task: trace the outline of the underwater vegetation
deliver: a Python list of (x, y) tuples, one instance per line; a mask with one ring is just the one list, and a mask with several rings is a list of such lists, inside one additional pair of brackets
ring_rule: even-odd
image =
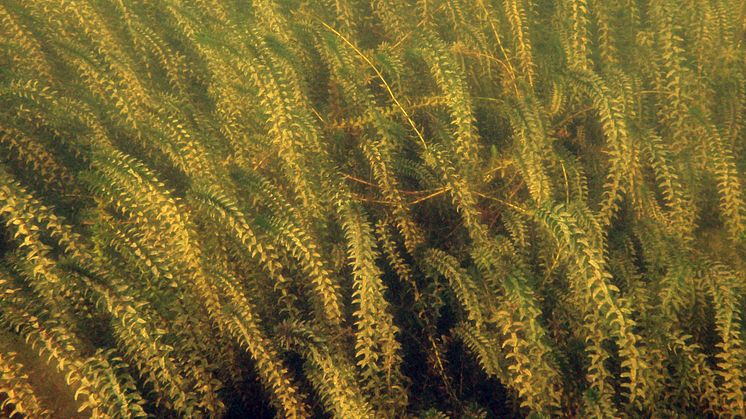
[(508, 417), (746, 417), (746, 323), (746, 209), (744, 202), (746, 83), (746, 0), (0, 0), (0, 415), (56, 418), (77, 411), (82, 417), (477, 418)]

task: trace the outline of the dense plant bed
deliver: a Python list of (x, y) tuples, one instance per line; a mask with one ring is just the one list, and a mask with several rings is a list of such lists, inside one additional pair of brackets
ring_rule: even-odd
[(97, 417), (335, 417), (339, 418), (548, 417), (745, 417), (746, 361), (743, 334), (746, 215), (743, 190), (746, 87), (745, 1), (735, 0), (0, 0), (0, 326), (13, 342), (0, 345), (0, 399), (7, 414), (60, 417), (52, 395), (27, 370), (43, 371), (42, 361), (64, 376), (82, 414)]

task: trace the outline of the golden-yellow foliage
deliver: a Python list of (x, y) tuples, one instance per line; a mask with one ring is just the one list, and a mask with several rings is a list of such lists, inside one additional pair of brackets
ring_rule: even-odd
[[(465, 417), (746, 417), (746, 323), (746, 206), (744, 197), (746, 84), (746, 3), (742, 0), (250, 0), (0, 0), (0, 326), (19, 348), (0, 345), (0, 414), (55, 418), (55, 397), (28, 375), (47, 367), (62, 373), (81, 413), (97, 417), (336, 417), (340, 418)], [(23, 350), (50, 364), (26, 368), (15, 354)]]

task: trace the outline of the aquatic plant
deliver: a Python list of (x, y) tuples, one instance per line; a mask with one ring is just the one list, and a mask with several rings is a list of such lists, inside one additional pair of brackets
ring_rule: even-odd
[(45, 365), (63, 375), (81, 413), (95, 417), (201, 417), (246, 416), (370, 418), (419, 417), (613, 417), (746, 416), (745, 278), (746, 214), (743, 190), (746, 88), (746, 2), (739, 0), (251, 0), (0, 0), (0, 325), (4, 341), (0, 348), (0, 399), (5, 413), (34, 417), (55, 416), (55, 396), (39, 389), (30, 371)]

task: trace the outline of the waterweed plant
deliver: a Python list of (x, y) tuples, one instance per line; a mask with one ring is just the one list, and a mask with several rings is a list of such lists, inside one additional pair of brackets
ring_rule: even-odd
[[(81, 413), (97, 417), (204, 417), (247, 416), (369, 418), (420, 417), (616, 417), (745, 416), (744, 279), (744, 107), (746, 100), (746, 3), (742, 0), (249, 0), (0, 0), (0, 211), (2, 243), (0, 266), (0, 337), (19, 342), (17, 349), (0, 344), (0, 397), (5, 414), (54, 418), (56, 395), (39, 390), (26, 370), (45, 365), (63, 375)], [(16, 350), (36, 353), (39, 365), (24, 365)]]

